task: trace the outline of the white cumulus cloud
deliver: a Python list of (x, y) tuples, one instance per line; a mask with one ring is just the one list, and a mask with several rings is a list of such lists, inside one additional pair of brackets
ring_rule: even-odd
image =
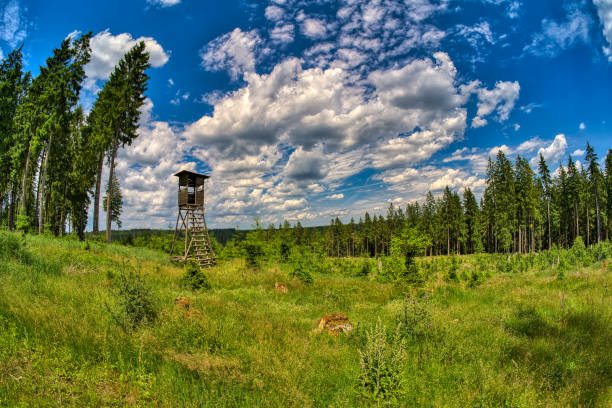
[(593, 2), (597, 8), (599, 19), (603, 27), (603, 34), (606, 39), (608, 43), (608, 47), (604, 47), (603, 50), (607, 57), (612, 63), (612, 52), (610, 47), (612, 46), (612, 0), (593, 0)]
[(23, 16), (20, 4), (17, 0), (11, 0), (4, 2), (4, 5), (0, 5), (0, 38), (8, 43), (13, 48), (26, 38), (27, 34), (26, 30), (27, 24)]
[(546, 18), (542, 20), (540, 31), (533, 35), (531, 43), (524, 47), (524, 51), (528, 52), (534, 55), (544, 57), (555, 57), (562, 51), (572, 46), (580, 41), (587, 43), (589, 39), (589, 31), (592, 21), (590, 16), (575, 6), (568, 10), (567, 21), (563, 22), (559, 22)]
[(147, 0), (147, 2), (153, 5), (164, 7), (170, 7), (178, 4), (182, 1), (180, 0)]
[(550, 145), (546, 147), (540, 148), (537, 155), (531, 160), (531, 164), (535, 166), (539, 160), (540, 153), (542, 155), (549, 165), (553, 165), (561, 160), (565, 153), (568, 146), (566, 139), (564, 134), (558, 134)]
[(255, 51), (256, 47), (261, 43), (261, 39), (255, 30), (244, 32), (240, 28), (236, 28), (232, 32), (224, 34), (210, 42), (201, 52), (202, 64), (206, 69), (213, 71), (227, 70), (230, 75), (233, 79), (237, 79), (240, 74), (247, 73), (251, 73), (255, 72), (255, 61), (256, 63)]
[(93, 36), (90, 42), (91, 50), (91, 61), (84, 67), (88, 78), (85, 84), (85, 88), (92, 91), (96, 89), (99, 80), (104, 80), (108, 78), (121, 58), (140, 41), (144, 41), (150, 58), (150, 63), (152, 67), (160, 67), (166, 64), (169, 59), (169, 54), (153, 37), (143, 37), (133, 38), (130, 33), (123, 33), (116, 35), (112, 35), (108, 29)]
[(485, 117), (496, 111), (498, 121), (503, 121), (507, 120), (511, 111), (512, 111), (519, 96), (520, 86), (518, 82), (503, 82), (501, 81), (496, 83), (496, 87), (490, 90), (483, 88), (477, 89), (478, 103), (477, 116), (472, 120), (472, 127), (480, 127), (487, 124)]
[(333, 194), (327, 197), (327, 199), (332, 200), (339, 200), (344, 198), (344, 194), (340, 193), (336, 194)]

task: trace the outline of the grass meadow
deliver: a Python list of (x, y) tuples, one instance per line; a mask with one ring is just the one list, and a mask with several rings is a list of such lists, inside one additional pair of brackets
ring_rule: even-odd
[[(35, 236), (4, 235), (0, 235), (0, 407), (104, 406), (167, 407), (337, 407), (362, 406), (503, 407), (612, 407), (612, 269), (609, 258), (573, 264), (562, 274), (545, 262), (532, 262), (508, 271), (498, 266), (507, 256), (461, 256), (456, 267), (459, 277), (477, 267), (486, 278), (473, 285), (469, 279), (447, 279), (445, 266), (433, 269), (425, 284), (418, 289), (402, 283), (384, 283), (352, 269), (353, 260), (337, 260), (329, 271), (314, 274), (311, 285), (291, 278), (287, 265), (264, 261), (256, 268), (247, 267), (243, 259), (226, 260), (206, 272), (211, 289), (197, 292), (180, 284), (185, 268), (170, 263), (165, 254), (144, 249)], [(154, 316), (134, 327), (121, 324), (121, 304), (114, 283), (127, 270), (136, 272), (149, 292)], [(344, 312), (356, 327), (350, 333), (335, 336), (313, 332), (324, 313)], [(371, 361), (380, 361), (385, 372), (375, 379), (379, 391), (372, 391), (372, 378), (365, 375)], [(190, 299), (189, 311), (174, 302), (178, 296)], [(288, 294), (274, 291), (276, 281), (287, 284)], [(400, 344), (394, 342), (395, 331), (402, 333)]]

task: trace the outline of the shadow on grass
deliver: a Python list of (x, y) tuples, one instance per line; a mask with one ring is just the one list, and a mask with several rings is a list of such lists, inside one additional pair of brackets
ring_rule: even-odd
[(573, 310), (563, 309), (549, 315), (544, 315), (533, 307), (519, 307), (512, 318), (505, 321), (505, 328), (512, 335), (513, 341), (503, 351), (503, 363), (517, 364), (519, 369), (531, 372), (539, 383), (540, 392), (558, 394), (556, 399), (567, 400), (579, 406), (596, 406), (612, 382), (612, 331), (610, 319), (592, 306)]

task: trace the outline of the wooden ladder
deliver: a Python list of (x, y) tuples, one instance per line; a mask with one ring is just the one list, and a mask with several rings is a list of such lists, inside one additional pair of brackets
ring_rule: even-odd
[(216, 265), (216, 258), (211, 245), (205, 218), (204, 212), (199, 208), (193, 210), (191, 221), (191, 245), (197, 264), (201, 267), (208, 267)]

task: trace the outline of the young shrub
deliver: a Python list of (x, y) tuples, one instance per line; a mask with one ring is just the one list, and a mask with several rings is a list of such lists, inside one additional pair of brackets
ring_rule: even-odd
[(191, 261), (185, 267), (185, 271), (181, 279), (181, 284), (185, 287), (195, 291), (201, 290), (204, 291), (209, 290), (211, 286), (207, 278), (207, 277), (201, 269), (195, 262)]
[(403, 387), (403, 373), (405, 365), (406, 353), (405, 343), (400, 332), (401, 329), (399, 325), (392, 338), (388, 340), (386, 328), (379, 319), (376, 325), (366, 332), (364, 349), (359, 350), (361, 371), (360, 376), (360, 394), (366, 399), (377, 402), (383, 401), (393, 403), (402, 395)]
[(470, 288), (474, 288), (480, 285), (484, 282), (485, 278), (484, 272), (476, 270), (472, 270), (474, 271), (471, 271), (469, 276), (467, 286)]
[(31, 261), (31, 256), (25, 247), (25, 235), (20, 235), (12, 233), (0, 231), (0, 259), (6, 259), (4, 260), (13, 259), (27, 263)]
[(444, 277), (446, 281), (453, 282), (457, 282), (459, 278), (458, 269), (459, 271), (459, 260), (457, 256), (453, 255), (451, 258), (450, 266), (448, 268)]
[(107, 306), (108, 309), (115, 321), (125, 328), (135, 328), (145, 323), (154, 321), (157, 316), (157, 312), (153, 292), (151, 288), (147, 283), (140, 272), (128, 269), (124, 266), (120, 272), (113, 281), (112, 287), (113, 293), (117, 301), (119, 311), (114, 312)]
[(24, 214), (18, 214), (17, 217), (16, 224), (15, 226), (18, 231), (29, 232), (30, 227), (32, 223), (31, 217), (28, 216)]
[(418, 255), (422, 255), (424, 250), (431, 245), (429, 237), (414, 227), (405, 226), (400, 234), (392, 238), (391, 243), (391, 254), (395, 257), (400, 257), (404, 259), (404, 267), (397, 278), (414, 285), (422, 285), (425, 281), (423, 273), (420, 271), (415, 259)]
[(559, 261), (557, 268), (557, 280), (561, 280), (565, 279), (566, 273), (570, 268), (567, 262), (563, 257)]
[(280, 261), (286, 264), (289, 260), (290, 252), (291, 249), (289, 245), (285, 242), (281, 242), (279, 249)]
[(301, 251), (295, 251), (292, 257), (291, 261), (292, 265), (291, 276), (298, 279), (306, 284), (311, 284), (314, 280), (312, 274), (316, 268), (313, 257), (310, 253), (305, 253)]
[(402, 280), (403, 277), (407, 276), (407, 272), (404, 260), (397, 256), (381, 257), (380, 260), (383, 268), (376, 277), (376, 280), (380, 282), (393, 282)]
[(400, 314), (396, 319), (396, 323), (400, 328), (400, 332), (405, 339), (412, 342), (419, 342), (424, 340), (432, 335), (433, 321), (431, 313), (424, 299), (410, 297), (410, 299), (404, 299), (402, 310)]
[(243, 246), (245, 251), (245, 260), (248, 267), (253, 268), (257, 268), (260, 259), (264, 253), (263, 248), (261, 242), (260, 242), (251, 239), (244, 242)]
[(373, 265), (372, 264), (371, 260), (366, 258), (362, 260), (357, 271), (357, 272), (356, 276), (361, 277), (366, 277), (370, 275), (373, 271), (375, 269)]
[(236, 244), (234, 240), (228, 241), (220, 252), (214, 252), (218, 255), (218, 259), (230, 260), (231, 259), (240, 258), (242, 255), (241, 250)]

